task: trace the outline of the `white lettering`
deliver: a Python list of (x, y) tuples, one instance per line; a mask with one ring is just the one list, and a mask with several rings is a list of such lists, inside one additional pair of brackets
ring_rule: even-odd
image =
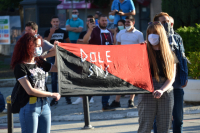
[(90, 73), (91, 74), (87, 76), (90, 77), (92, 74), (93, 76), (93, 70), (92, 72), (93, 65), (91, 65), (89, 69)]
[(101, 74), (103, 74), (103, 70), (101, 65), (99, 66), (101, 67), (100, 69), (97, 65), (96, 68), (97, 78), (98, 76), (98, 72), (99, 70)]
[[(81, 49), (80, 48), (81, 56), (81, 61), (83, 62), (87, 59), (88, 55)], [(83, 58), (83, 53), (85, 56), (85, 58)]]
[(111, 51), (106, 51), (106, 54), (107, 62), (113, 62), (109, 60), (107, 59), (111, 56), (107, 54)]
[[(96, 52), (90, 52), (90, 61), (92, 62), (96, 62), (96, 56)], [(95, 59), (95, 60), (92, 60), (92, 55), (94, 55)]]
[(104, 77), (105, 79), (108, 75), (108, 71), (107, 70), (109, 66), (109, 64), (105, 69), (106, 73)]
[(105, 61), (101, 61), (100, 52), (98, 52), (99, 63), (103, 63)]

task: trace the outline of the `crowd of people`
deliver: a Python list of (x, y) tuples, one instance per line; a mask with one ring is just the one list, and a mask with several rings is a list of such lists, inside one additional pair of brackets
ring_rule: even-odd
[[(49, 133), (51, 124), (51, 113), (48, 103), (48, 96), (54, 99), (50, 102), (50, 106), (55, 106), (60, 98), (57, 85), (57, 65), (55, 49), (55, 45), (60, 42), (84, 44), (101, 45), (128, 45), (133, 44), (146, 43), (147, 47), (151, 72), (154, 87), (155, 91), (151, 94), (138, 94), (139, 133), (150, 133), (153, 126), (155, 133), (168, 133), (171, 122), (173, 125), (173, 133), (182, 133), (183, 117), (183, 89), (187, 84), (187, 61), (185, 56), (184, 58), (184, 49), (182, 39), (173, 29), (174, 20), (167, 13), (161, 12), (154, 17), (153, 22), (147, 23), (146, 39), (144, 39), (143, 33), (138, 30), (134, 27), (135, 23), (134, 14), (135, 16), (135, 8), (132, 0), (114, 0), (112, 6), (111, 12), (107, 15), (101, 14), (98, 10), (93, 17), (93, 15), (88, 15), (86, 23), (87, 27), (87, 31), (82, 31), (85, 23), (78, 17), (79, 13), (77, 9), (73, 9), (71, 18), (66, 21), (66, 30), (61, 29), (59, 26), (59, 19), (57, 16), (53, 16), (51, 20), (52, 27), (45, 32), (43, 38), (37, 34), (38, 30), (38, 25), (34, 22), (28, 22), (25, 26), (25, 34), (20, 38), (16, 44), (13, 55), (11, 65), (12, 69), (14, 69), (14, 74), (22, 89), (30, 98), (26, 100), (23, 100), (19, 114), (22, 131), (22, 133), (40, 132), (45, 133)], [(110, 105), (109, 102), (110, 96), (102, 96), (102, 111), (112, 111), (121, 106), (120, 103), (120, 99), (121, 95), (117, 95), (114, 101)], [(48, 92), (48, 90), (44, 83), (49, 71), (51, 74), (52, 92)], [(70, 97), (65, 97), (67, 104), (78, 104), (82, 102), (82, 97), (79, 97), (76, 101), (72, 102)], [(135, 95), (130, 95), (130, 98), (127, 103), (127, 107), (134, 107), (134, 99)], [(89, 97), (90, 103), (94, 103), (93, 97)]]

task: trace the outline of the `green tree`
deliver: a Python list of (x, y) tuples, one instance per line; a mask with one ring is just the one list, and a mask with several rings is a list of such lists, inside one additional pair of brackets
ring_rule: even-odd
[(195, 23), (200, 23), (200, 0), (162, 0), (162, 11), (167, 13), (174, 18), (175, 22), (174, 28), (176, 29), (180, 27), (187, 26), (195, 26)]

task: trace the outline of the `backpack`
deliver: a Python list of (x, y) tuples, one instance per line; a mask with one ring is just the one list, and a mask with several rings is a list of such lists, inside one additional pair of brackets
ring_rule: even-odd
[[(29, 100), (29, 96), (23, 88), (19, 82), (20, 81), (17, 81), (13, 89), (11, 96), (11, 113), (19, 113), (20, 109), (21, 108), (25, 106), (27, 104)], [(29, 70), (28, 69), (25, 65), (25, 69)], [(27, 72), (29, 72), (28, 70)]]
[(21, 86), (17, 81), (13, 89), (11, 96), (11, 113), (19, 113), (20, 109), (20, 100), (18, 94), (19, 94), (20, 86)]

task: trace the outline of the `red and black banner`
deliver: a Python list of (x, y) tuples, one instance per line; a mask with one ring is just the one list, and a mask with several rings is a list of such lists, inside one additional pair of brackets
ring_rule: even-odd
[(146, 44), (120, 45), (92, 45), (78, 44), (60, 43), (57, 47), (58, 76), (59, 87), (59, 91), (62, 96), (74, 96), (95, 95), (126, 94), (145, 93), (149, 93), (154, 91), (151, 77)]

